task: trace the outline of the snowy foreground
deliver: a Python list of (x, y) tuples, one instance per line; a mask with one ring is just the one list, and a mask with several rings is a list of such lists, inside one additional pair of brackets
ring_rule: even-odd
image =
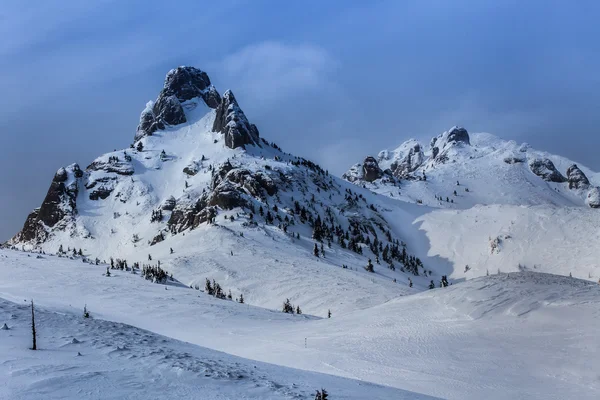
[[(87, 265), (81, 261), (2, 250), (0, 254), (0, 326), (6, 322), (10, 330), (0, 330), (0, 398), (13, 399), (91, 398), (312, 399), (317, 388), (326, 388), (332, 399), (419, 399), (424, 398), (485, 399), (594, 399), (600, 397), (600, 346), (596, 337), (600, 329), (600, 285), (573, 278), (528, 272), (492, 275), (417, 294), (396, 297), (376, 305), (335, 313), (331, 319), (308, 315), (290, 315), (274, 310), (214, 298), (175, 281), (168, 285), (153, 284), (127, 272), (115, 270), (110, 278), (102, 275), (107, 266)], [(30, 313), (26, 302), (33, 298), (37, 304), (38, 352), (30, 351)], [(307, 274), (305, 279), (314, 285), (314, 290), (326, 297), (326, 289), (315, 275)], [(86, 304), (93, 318), (85, 320), (81, 315)]]

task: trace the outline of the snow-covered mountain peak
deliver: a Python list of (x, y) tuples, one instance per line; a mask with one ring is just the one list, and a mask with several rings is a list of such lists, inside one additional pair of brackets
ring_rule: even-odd
[(163, 87), (156, 101), (148, 103), (142, 113), (135, 137), (136, 141), (159, 130), (163, 130), (168, 126), (178, 125), (188, 121), (185, 110), (195, 108), (200, 101), (213, 110), (221, 103), (221, 97), (210, 81), (206, 73), (194, 67), (182, 66), (171, 70), (167, 73)]
[(379, 153), (377, 159), (378, 174), (365, 174), (365, 168), (374, 169), (373, 161), (354, 164), (342, 177), (353, 183), (397, 199), (445, 208), (469, 208), (476, 204), (500, 204), (531, 205), (544, 204), (577, 206), (595, 204), (595, 186), (600, 185), (600, 176), (587, 168), (578, 166), (573, 161), (533, 149), (527, 143), (519, 144), (513, 140), (507, 141), (488, 133), (469, 133), (463, 127), (454, 127), (433, 138), (427, 152), (419, 141), (410, 139), (394, 150), (384, 150)]

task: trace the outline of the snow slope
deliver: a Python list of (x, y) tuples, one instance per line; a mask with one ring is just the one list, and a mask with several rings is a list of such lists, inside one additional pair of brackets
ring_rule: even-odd
[[(416, 221), (420, 228), (426, 232), (431, 244), (429, 254), (452, 260), (454, 264), (453, 278), (469, 278), (497, 272), (509, 272), (522, 270), (539, 271), (563, 275), (569, 275), (598, 282), (600, 278), (600, 248), (597, 244), (600, 239), (600, 214), (595, 210), (579, 207), (517, 206), (504, 205), (492, 205), (488, 206), (476, 206), (467, 210), (440, 210), (425, 214)], [(465, 272), (466, 265), (471, 268)]]
[[(562, 399), (567, 398), (594, 399), (600, 392), (599, 346), (595, 334), (600, 328), (600, 286), (573, 278), (527, 272), (493, 275), (409, 296), (401, 296), (379, 305), (322, 319), (307, 315), (298, 316), (217, 299), (182, 285), (156, 285), (127, 272), (116, 271), (112, 277), (101, 276), (105, 268), (55, 257), (38, 258), (21, 252), (0, 251), (0, 265), (3, 275), (12, 277), (0, 281), (0, 297), (17, 303), (33, 297), (44, 310), (80, 317), (83, 304), (87, 304), (93, 317), (131, 325), (173, 338), (249, 359), (390, 386), (410, 392), (447, 399), (516, 398)], [(405, 393), (382, 393), (373, 398), (401, 398)], [(320, 377), (311, 382), (336, 387)], [(64, 333), (65, 344), (73, 334), (84, 337), (79, 333)], [(317, 283), (319, 276), (309, 275), (307, 279)], [(300, 386), (310, 390), (311, 384)], [(279, 383), (281, 379), (269, 378)]]
[(0, 331), (0, 352), (4, 358), (0, 366), (0, 398), (17, 399), (173, 399), (190, 398), (215, 399), (312, 399), (316, 391), (324, 388), (340, 399), (362, 399), (369, 397), (403, 399), (425, 399), (429, 397), (357, 381), (276, 366), (248, 360), (178, 341), (127, 325), (96, 319), (84, 319), (78, 314), (50, 312), (38, 307), (36, 313), (36, 324), (38, 332), (38, 350), (34, 352), (28, 349), (31, 344), (31, 308), (26, 304), (16, 304), (0, 299), (0, 320), (6, 322), (9, 329)]

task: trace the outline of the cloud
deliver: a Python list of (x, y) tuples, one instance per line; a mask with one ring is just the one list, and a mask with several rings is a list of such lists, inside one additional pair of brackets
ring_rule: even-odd
[(225, 81), (244, 94), (263, 103), (271, 103), (299, 92), (303, 92), (318, 89), (327, 85), (327, 76), (333, 72), (338, 63), (321, 47), (308, 44), (293, 45), (275, 41), (266, 41), (247, 46), (224, 58), (215, 69), (219, 71)]

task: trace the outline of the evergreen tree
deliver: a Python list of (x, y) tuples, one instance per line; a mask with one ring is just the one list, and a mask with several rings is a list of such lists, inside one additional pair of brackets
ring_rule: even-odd
[(61, 244), (59, 247), (58, 253), (60, 254), (64, 253), (63, 245)]
[(283, 312), (286, 313), (294, 314), (294, 308), (290, 301), (289, 297), (284, 303), (283, 306)]
[(239, 301), (240, 304), (244, 304), (244, 299), (243, 294), (240, 294)]
[(319, 250), (317, 245), (315, 242), (314, 247), (314, 248), (313, 252), (316, 257), (319, 257)]
[(302, 312), (299, 306), (297, 306), (296, 309), (296, 314), (300, 314), (298, 315), (302, 314)]
[(211, 284), (210, 280), (207, 277), (205, 285), (205, 292), (210, 295), (213, 295), (214, 293), (214, 289), (212, 285)]
[(429, 289), (434, 289), (435, 287), (434, 281), (432, 279), (430, 282)]
[(85, 318), (89, 318), (90, 316), (89, 311), (88, 313), (87, 307), (88, 306), (84, 305), (84, 309), (83, 316)]
[(371, 272), (373, 273), (374, 271), (374, 267), (371, 260), (372, 259), (368, 259), (368, 263), (366, 267), (365, 268), (366, 271)]
[(107, 266), (106, 272), (106, 276), (109, 277), (111, 276), (111, 274), (108, 267)]
[(330, 310), (328, 310), (328, 318), (331, 318), (331, 314), (332, 315)]
[(138, 142), (137, 149), (138, 152), (142, 152), (144, 148), (144, 146), (142, 142), (140, 142), (142, 141)]

